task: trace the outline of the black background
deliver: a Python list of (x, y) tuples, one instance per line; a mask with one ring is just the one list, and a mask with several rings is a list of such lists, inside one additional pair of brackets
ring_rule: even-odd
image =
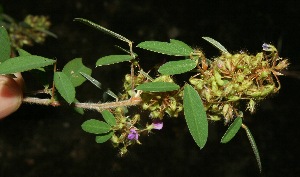
[[(112, 148), (111, 143), (99, 144), (94, 143), (94, 137), (82, 131), (79, 125), (88, 118), (100, 118), (98, 113), (89, 112), (82, 117), (68, 108), (58, 108), (29, 105), (22, 105), (18, 111), (0, 122), (0, 176), (45, 176), (182, 176), (222, 176), (226, 177), (267, 176), (298, 176), (300, 172), (298, 146), (300, 116), (298, 111), (300, 107), (299, 81), (297, 73), (299, 69), (300, 5), (296, 0), (263, 1), (259, 0), (247, 1), (219, 1), (187, 0), (183, 1), (169, 0), (152, 1), (116, 0), (66, 0), (62, 1), (52, 0), (35, 1), (31, 0), (1, 0), (0, 4), (4, 7), (4, 12), (21, 21), (27, 14), (50, 16), (52, 23), (51, 31), (58, 35), (58, 39), (48, 38), (44, 45), (38, 45), (25, 49), (34, 54), (57, 59), (59, 70), (70, 60), (77, 57), (82, 57), (85, 65), (93, 68), (93, 76), (102, 82), (105, 87), (117, 92), (121, 90), (123, 75), (129, 71), (129, 64), (121, 64), (94, 69), (94, 65), (97, 59), (103, 56), (120, 52), (112, 46), (116, 44), (126, 47), (123, 43), (100, 32), (77, 22), (72, 22), (75, 17), (86, 18), (125, 36), (137, 43), (147, 40), (167, 41), (171, 38), (179, 39), (194, 47), (203, 49), (208, 56), (218, 55), (218, 51), (200, 38), (204, 36), (209, 36), (221, 42), (229, 51), (236, 52), (246, 50), (250, 53), (260, 52), (263, 42), (271, 43), (279, 47), (280, 55), (290, 59), (291, 64), (288, 75), (294, 76), (281, 77), (282, 88), (278, 94), (260, 103), (256, 114), (246, 117), (245, 121), (254, 136), (260, 152), (264, 173), (259, 174), (255, 159), (245, 133), (241, 131), (229, 144), (219, 144), (220, 139), (226, 130), (222, 123), (210, 123), (209, 139), (204, 149), (200, 150), (195, 144), (188, 132), (183, 118), (167, 119), (162, 130), (141, 139), (143, 145), (130, 148), (127, 156), (121, 158), (117, 154), (117, 149)], [(99, 101), (103, 94), (87, 82), (76, 92), (82, 101)], [(162, 55), (155, 55), (138, 49), (134, 49), (140, 56), (142, 66), (148, 69), (165, 61), (166, 57)]]

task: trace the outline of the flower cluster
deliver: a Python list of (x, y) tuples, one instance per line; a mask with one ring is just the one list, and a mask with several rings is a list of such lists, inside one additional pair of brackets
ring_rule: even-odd
[(118, 147), (120, 150), (120, 155), (122, 155), (126, 154), (128, 147), (136, 143), (141, 144), (139, 140), (140, 135), (144, 132), (151, 132), (151, 130), (161, 130), (163, 127), (163, 122), (159, 119), (153, 119), (151, 124), (149, 125), (147, 124), (144, 128), (140, 123), (140, 114), (137, 114), (132, 117), (124, 115), (129, 111), (124, 107), (119, 107), (112, 111), (115, 117), (116, 121), (116, 125), (112, 127), (112, 130), (113, 134), (111, 138), (111, 142), (113, 143), (114, 147)]

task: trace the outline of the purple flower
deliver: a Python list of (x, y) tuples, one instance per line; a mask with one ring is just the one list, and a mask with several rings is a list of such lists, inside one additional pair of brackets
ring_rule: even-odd
[(269, 51), (271, 46), (271, 45), (264, 43), (262, 46), (263, 50), (265, 51)]
[(163, 128), (163, 122), (161, 120), (157, 119), (153, 121), (152, 126), (153, 124), (153, 129), (160, 130)]
[(128, 139), (131, 140), (138, 140), (139, 135), (135, 128), (131, 128), (130, 131), (130, 133), (128, 135)]
[(155, 119), (152, 123), (152, 124), (147, 127), (148, 132), (149, 131), (153, 129), (160, 130), (163, 128), (163, 122), (161, 120), (157, 119)]

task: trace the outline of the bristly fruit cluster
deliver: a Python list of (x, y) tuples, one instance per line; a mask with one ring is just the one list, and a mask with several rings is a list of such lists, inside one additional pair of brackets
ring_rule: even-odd
[(288, 64), (287, 59), (283, 59), (278, 56), (278, 53), (275, 47), (269, 44), (263, 44), (263, 52), (258, 53), (255, 55), (249, 55), (246, 53), (242, 52), (235, 54), (225, 53), (223, 52), (221, 56), (214, 58), (212, 62), (208, 63), (206, 61), (207, 68), (201, 68), (200, 73), (189, 80), (201, 96), (209, 117), (212, 120), (219, 120), (224, 117), (226, 124), (232, 121), (234, 118), (243, 116), (243, 112), (239, 108), (239, 103), (247, 101), (247, 108), (252, 114), (254, 111), (256, 102), (263, 99), (269, 95), (277, 92), (280, 88), (280, 83), (277, 76), (281, 75), (280, 71), (287, 68)]

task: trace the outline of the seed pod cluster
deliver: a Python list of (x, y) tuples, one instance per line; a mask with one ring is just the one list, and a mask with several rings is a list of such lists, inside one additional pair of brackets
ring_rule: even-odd
[(14, 48), (21, 48), (25, 45), (27, 45), (32, 46), (34, 42), (37, 43), (42, 43), (44, 42), (47, 35), (49, 35), (49, 32), (47, 31), (51, 25), (51, 22), (50, 22), (48, 17), (44, 16), (37, 16), (29, 15), (25, 17), (24, 22), (17, 24), (18, 23), (13, 23), (9, 24), (8, 30), (9, 32), (11, 41)]
[(203, 101), (207, 111), (207, 113), (211, 120), (219, 120), (224, 117), (226, 123), (227, 123), (237, 116), (241, 117), (242, 113), (239, 109), (239, 105), (244, 99), (247, 103), (247, 108), (250, 112), (254, 112), (256, 102), (263, 99), (267, 96), (277, 92), (280, 88), (280, 83), (277, 76), (280, 75), (280, 71), (287, 68), (288, 64), (288, 61), (279, 57), (276, 49), (273, 45), (265, 44), (263, 46), (263, 52), (257, 53), (256, 55), (252, 55), (242, 52), (236, 54), (224, 53), (220, 56), (215, 58), (208, 66), (207, 70), (201, 70), (199, 74), (190, 78), (190, 82), (199, 93)]
[[(150, 113), (149, 117), (154, 119), (157, 118), (162, 119), (166, 112), (170, 117), (178, 117), (179, 111), (180, 113), (183, 109), (182, 102), (182, 91), (169, 91), (167, 92), (143, 92), (141, 95), (143, 102), (141, 106), (143, 110), (147, 110), (151, 112)], [(131, 76), (126, 74), (125, 79), (124, 86), (125, 90), (125, 94), (123, 94), (122, 99), (126, 98), (127, 99), (129, 98), (127, 97), (134, 95), (132, 94), (133, 90), (131, 88)], [(134, 77), (134, 88), (142, 83), (148, 82), (146, 77), (144, 75), (140, 74)], [(153, 80), (152, 82), (169, 82), (174, 83), (173, 79), (169, 76), (165, 75), (161, 75)]]

